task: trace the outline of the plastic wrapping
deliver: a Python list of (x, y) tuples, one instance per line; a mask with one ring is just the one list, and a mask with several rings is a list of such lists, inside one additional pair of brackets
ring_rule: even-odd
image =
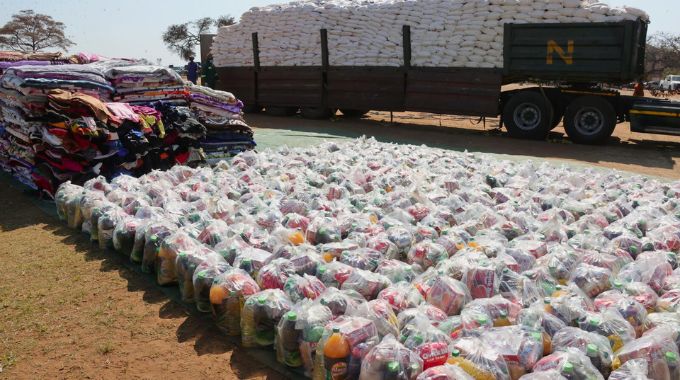
[(241, 315), (244, 304), (246, 298), (260, 291), (256, 282), (244, 270), (232, 268), (214, 278), (209, 295), (211, 312), (214, 320), (217, 326), (225, 335), (232, 336), (240, 335), (241, 329)]
[(612, 274), (610, 270), (592, 265), (581, 263), (572, 272), (570, 281), (576, 284), (580, 289), (584, 291), (586, 295), (592, 298), (609, 289), (610, 285), (610, 281)]
[(194, 275), (196, 270), (201, 264), (206, 263), (215, 266), (221, 266), (226, 269), (227, 263), (222, 257), (206, 247), (203, 246), (196, 250), (180, 251), (177, 256), (175, 264), (176, 276), (181, 297), (184, 302), (195, 302), (194, 281)]
[(449, 358), (448, 363), (457, 365), (464, 369), (470, 375), (477, 380), (511, 380), (510, 373), (503, 357), (493, 346), (486, 343), (481, 338), (473, 337), (466, 337), (458, 340), (452, 344), (452, 351), (453, 355)]
[(613, 353), (608, 339), (601, 335), (584, 331), (574, 327), (565, 327), (555, 334), (552, 339), (552, 344), (553, 352), (563, 351), (569, 348), (576, 348), (586, 355), (599, 372), (606, 376), (611, 370), (613, 357)]
[(562, 376), (568, 379), (572, 378), (583, 379), (604, 380), (605, 378), (591, 362), (589, 358), (579, 350), (575, 348), (568, 348), (565, 350), (556, 352), (540, 359), (534, 366), (534, 372), (556, 371)]
[(331, 311), (334, 318), (343, 315), (350, 314), (359, 307), (359, 305), (366, 301), (362, 295), (353, 290), (339, 290), (333, 287), (329, 287), (321, 294), (317, 297), (317, 301), (321, 304), (328, 307)]
[(231, 268), (228, 263), (222, 260), (215, 262), (211, 260), (204, 261), (196, 267), (192, 280), (194, 292), (194, 299), (197, 309), (201, 312), (207, 313), (211, 312), (210, 292), (214, 279)]
[(314, 300), (326, 290), (325, 286), (318, 278), (306, 274), (301, 276), (294, 274), (288, 277), (283, 287), (284, 292), (288, 295), (292, 302), (296, 303), (306, 298)]
[(623, 346), (636, 338), (636, 332), (632, 325), (620, 315), (617, 309), (611, 308), (599, 313), (590, 313), (585, 317), (581, 318), (578, 323), (578, 326), (581, 330), (595, 333), (608, 338), (611, 349), (615, 352)]
[(416, 307), (425, 301), (423, 297), (418, 290), (411, 284), (405, 281), (401, 281), (393, 284), (383, 290), (379, 293), (377, 298), (387, 301), (395, 312), (398, 313), (406, 309)]
[(451, 342), (450, 336), (433, 325), (430, 320), (422, 316), (416, 316), (403, 326), (401, 332), (400, 341), (407, 347), (415, 352), (422, 360), (424, 369), (444, 364), (449, 356), (449, 346)]
[(440, 309), (450, 316), (453, 315), (458, 315), (467, 302), (469, 302), (471, 298), (467, 287), (462, 282), (443, 276), (438, 276), (433, 283), (430, 289), (428, 290), (426, 299), (428, 303)]
[[(321, 380), (327, 378), (333, 370), (339, 370), (341, 377), (343, 372), (348, 373), (353, 367), (351, 361), (355, 348), (360, 349), (366, 353), (379, 342), (377, 330), (373, 322), (364, 318), (343, 316), (329, 322), (325, 327), (323, 334), (316, 348), (313, 378)], [(345, 352), (337, 352), (337, 348), (326, 347), (328, 342), (334, 334), (339, 334), (347, 346)], [(361, 360), (361, 365), (363, 366), (364, 360)]]
[(458, 365), (444, 364), (444, 365), (433, 367), (426, 370), (421, 373), (415, 380), (474, 380), (474, 378), (467, 373)]
[(519, 326), (506, 326), (508, 327), (493, 328), (482, 333), (482, 338), (486, 343), (494, 348), (503, 358), (510, 374), (511, 379), (516, 380), (528, 372), (530, 372), (537, 361), (543, 357), (543, 337), (541, 333), (524, 331)]
[(135, 253), (131, 253), (131, 258), (134, 262), (140, 257), (136, 255), (141, 253), (141, 271), (148, 273), (155, 268), (157, 257), (162, 241), (177, 230), (177, 226), (166, 221), (151, 221), (135, 233)]
[(412, 265), (397, 260), (389, 259), (385, 259), (380, 262), (376, 270), (376, 272), (388, 278), (391, 282), (396, 284), (401, 281), (412, 282), (418, 274)]
[(416, 264), (425, 269), (435, 265), (441, 261), (445, 260), (449, 257), (449, 253), (442, 245), (428, 241), (423, 241), (412, 246), (407, 255), (407, 261), (411, 264)]
[(382, 275), (364, 270), (358, 269), (354, 269), (352, 272), (342, 284), (340, 288), (344, 290), (347, 289), (354, 290), (369, 300), (375, 299), (382, 290), (388, 287), (391, 283), (388, 278)]
[(114, 206), (103, 212), (98, 219), (97, 226), (97, 239), (100, 249), (114, 249), (113, 238), (114, 230), (119, 223), (129, 216), (119, 207)]
[(360, 248), (358, 249), (345, 251), (339, 256), (339, 261), (352, 267), (358, 269), (371, 271), (375, 271), (375, 270), (382, 259), (380, 252), (369, 248)]
[(378, 344), (369, 351), (362, 361), (359, 380), (381, 380), (385, 378), (407, 380), (415, 378), (422, 372), (422, 362), (418, 356), (412, 351), (405, 347), (392, 335), (388, 335)]
[(200, 251), (201, 244), (191, 237), (188, 233), (183, 230), (179, 230), (166, 237), (161, 243), (156, 256), (156, 261), (154, 265), (156, 273), (156, 280), (159, 285), (168, 285), (177, 282), (177, 276), (176, 263), (177, 257), (181, 251)]
[(648, 377), (649, 371), (647, 362), (643, 359), (637, 359), (633, 360), (630, 360), (625, 363), (615, 371), (611, 373), (608, 379), (611, 380), (652, 380)]
[(613, 369), (616, 370), (622, 365), (631, 360), (641, 359), (647, 362), (648, 369), (648, 377), (655, 379), (665, 380), (678, 379), (678, 348), (675, 342), (677, 334), (675, 332), (663, 327), (658, 327), (639, 338), (625, 345), (617, 352), (613, 362)]
[(333, 260), (332, 262), (317, 266), (316, 273), (317, 277), (328, 287), (333, 287), (340, 288), (342, 285), (349, 277), (353, 273), (354, 269), (347, 265)]
[(289, 259), (279, 258), (273, 260), (264, 266), (258, 271), (256, 280), (261, 289), (284, 289), (284, 285), (290, 276), (295, 275), (295, 268)]
[(388, 335), (399, 336), (399, 325), (397, 317), (389, 303), (384, 300), (377, 299), (375, 300), (360, 304), (354, 313), (355, 315), (360, 316), (373, 321), (380, 337), (384, 337)]
[(241, 314), (241, 327), (242, 343), (244, 347), (248, 347), (269, 346), (275, 343), (276, 327), (282, 317), (292, 308), (292, 304), (288, 297), (279, 289), (267, 289), (249, 296), (244, 304)]

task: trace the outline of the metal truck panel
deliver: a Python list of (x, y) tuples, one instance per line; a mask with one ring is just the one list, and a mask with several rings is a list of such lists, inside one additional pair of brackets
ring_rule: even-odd
[(380, 67), (329, 67), (327, 74), (327, 105), (332, 108), (386, 110), (398, 111), (404, 109), (404, 100), (405, 78), (404, 71), (398, 68)]
[(258, 104), (265, 107), (268, 106), (321, 107), (323, 103), (323, 75), (321, 67), (262, 67), (257, 74), (257, 86)]
[(436, 68), (414, 67), (408, 71), (406, 88), (405, 109), (439, 113), (445, 113), (480, 116), (496, 116), (499, 112), (499, 98), (501, 89), (502, 75), (501, 71), (496, 69), (452, 68)]
[(644, 73), (644, 57), (646, 42), (647, 23), (641, 21), (626, 21), (613, 23), (525, 24), (505, 24), (504, 59), (504, 83), (517, 81), (534, 80), (570, 82), (595, 82), (616, 83), (631, 82), (641, 77)]
[(217, 69), (217, 74), (218, 76), (216, 84), (217, 89), (233, 93), (237, 98), (243, 101), (246, 105), (255, 103), (257, 97), (256, 94), (256, 79), (255, 70), (250, 67), (222, 67)]

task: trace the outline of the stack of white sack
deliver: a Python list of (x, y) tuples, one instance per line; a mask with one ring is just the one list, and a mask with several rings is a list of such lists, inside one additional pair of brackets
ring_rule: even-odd
[(588, 0), (331, 0), (308, 0), (251, 9), (242, 15), (239, 24), (221, 28), (215, 38), (212, 51), (217, 67), (240, 66), (252, 66), (254, 61), (251, 34), (258, 32), (261, 66), (321, 66), (320, 28), (328, 29), (329, 63), (334, 66), (403, 66), (402, 25), (409, 25), (411, 29), (413, 66), (498, 68), (503, 66), (503, 52), (504, 24), (598, 22), (612, 22), (641, 19), (648, 21), (650, 17), (643, 11), (630, 7), (614, 8), (602, 3)]

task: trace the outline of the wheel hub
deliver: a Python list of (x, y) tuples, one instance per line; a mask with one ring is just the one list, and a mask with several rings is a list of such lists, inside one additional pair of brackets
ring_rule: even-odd
[(541, 119), (541, 112), (539, 108), (535, 104), (529, 103), (521, 103), (515, 110), (513, 117), (516, 126), (523, 130), (532, 130), (536, 128), (540, 125)]
[(592, 135), (596, 134), (600, 132), (604, 126), (604, 116), (601, 111), (595, 108), (589, 107), (585, 107), (579, 111), (575, 118), (575, 126), (579, 133), (586, 135)]

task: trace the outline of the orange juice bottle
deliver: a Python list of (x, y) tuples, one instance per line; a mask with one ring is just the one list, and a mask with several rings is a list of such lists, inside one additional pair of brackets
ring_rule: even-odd
[(491, 373), (481, 368), (474, 363), (467, 359), (460, 356), (460, 352), (457, 348), (452, 351), (451, 357), (447, 361), (448, 364), (457, 365), (476, 380), (495, 380), (496, 377)]
[(296, 245), (300, 245), (304, 243), (304, 238), (303, 234), (299, 231), (296, 231), (291, 234), (290, 234), (288, 238), (291, 244)]
[(323, 350), (324, 354), (325, 380), (343, 380), (347, 378), (348, 370), (348, 364), (351, 352), (349, 343), (345, 337), (340, 332), (339, 328), (335, 327), (332, 334), (327, 340)]

